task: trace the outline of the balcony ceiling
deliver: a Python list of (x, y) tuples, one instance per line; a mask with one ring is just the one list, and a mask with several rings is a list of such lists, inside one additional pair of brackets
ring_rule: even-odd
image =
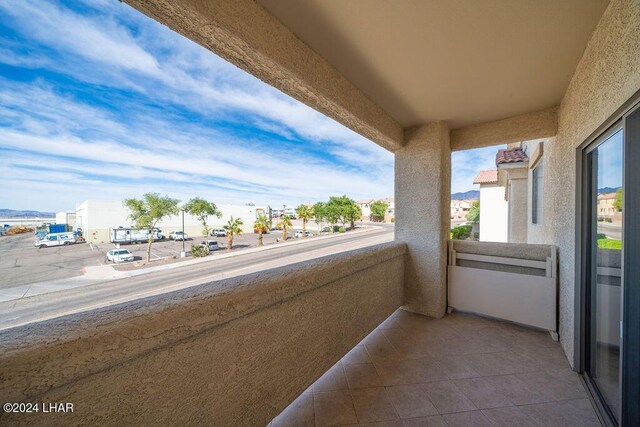
[(324, 58), (404, 127), (437, 120), (446, 120), (452, 128), (503, 118), (547, 108), (559, 104), (590, 37), (607, 5), (609, 0), (408, 0), (400, 1), (378, 0), (257, 0), (265, 8), (311, 48)]

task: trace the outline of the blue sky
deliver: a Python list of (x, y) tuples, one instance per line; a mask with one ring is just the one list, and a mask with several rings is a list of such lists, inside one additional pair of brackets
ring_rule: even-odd
[[(289, 205), (326, 199), (330, 195), (347, 194), (355, 199), (393, 196), (393, 155), (357, 134), (242, 71), (208, 51), (116, 0), (101, 0), (66, 2), (27, 0), (0, 3), (0, 150), (3, 185), (0, 189), (0, 208), (52, 210), (74, 210), (75, 204), (89, 198), (120, 199), (155, 191), (185, 200), (198, 194), (217, 203)], [(471, 189), (475, 171), (459, 171), (454, 175), (453, 192)], [(454, 164), (466, 165), (471, 156), (461, 154)]]

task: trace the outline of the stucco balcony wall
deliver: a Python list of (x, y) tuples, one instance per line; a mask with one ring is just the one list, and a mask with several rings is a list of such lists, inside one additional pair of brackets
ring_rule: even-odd
[(389, 243), (320, 258), (310, 261), (217, 282), (0, 332), (0, 394), (5, 402), (72, 402), (75, 412), (54, 417), (37, 414), (0, 414), (0, 425), (94, 425), (98, 424), (123, 425), (253, 425), (266, 424), (402, 304), (406, 246), (399, 243)]

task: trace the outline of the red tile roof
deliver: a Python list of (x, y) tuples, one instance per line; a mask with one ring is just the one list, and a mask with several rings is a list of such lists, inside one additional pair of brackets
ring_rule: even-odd
[(500, 149), (496, 156), (496, 165), (504, 164), (519, 163), (528, 161), (528, 157), (521, 148), (515, 148), (513, 149)]
[(490, 184), (498, 182), (498, 174), (496, 168), (491, 170), (484, 170), (480, 171), (474, 180), (473, 184)]

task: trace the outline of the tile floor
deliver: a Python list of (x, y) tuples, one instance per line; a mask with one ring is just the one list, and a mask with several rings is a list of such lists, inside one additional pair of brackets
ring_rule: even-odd
[(596, 426), (600, 424), (577, 374), (571, 371), (563, 350), (547, 333), (467, 314), (453, 313), (438, 321), (398, 310), (330, 369), (270, 423), (269, 427), (359, 425), (396, 426)]

